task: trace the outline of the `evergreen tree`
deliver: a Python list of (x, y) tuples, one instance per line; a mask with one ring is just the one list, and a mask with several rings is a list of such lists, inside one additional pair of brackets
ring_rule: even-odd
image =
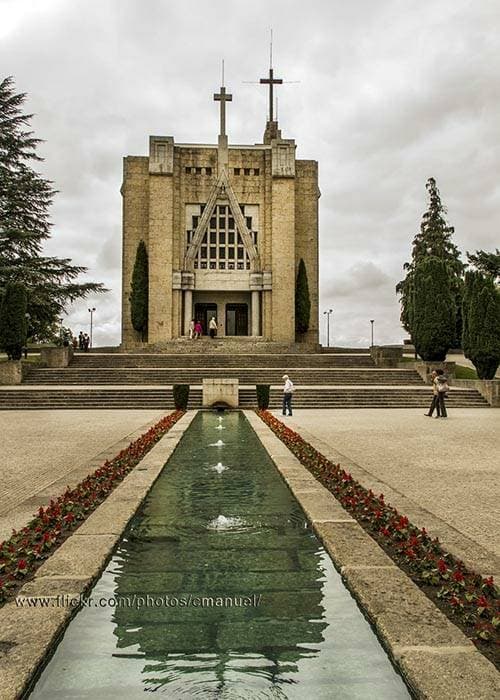
[(469, 263), (475, 267), (481, 273), (492, 276), (494, 280), (497, 284), (500, 283), (500, 250), (496, 249), (495, 253), (485, 251), (481, 250), (477, 250), (475, 254), (471, 254), (467, 252), (467, 256)]
[(4, 290), (0, 312), (0, 348), (6, 352), (9, 359), (18, 360), (22, 358), (22, 349), (25, 345), (27, 340), (27, 296), (25, 286), (16, 282), (9, 282)]
[(442, 203), (435, 179), (430, 177), (426, 184), (429, 197), (429, 208), (423, 215), (419, 233), (414, 237), (411, 261), (404, 264), (404, 269), (407, 273), (405, 279), (400, 281), (396, 287), (396, 292), (400, 295), (401, 311), (401, 324), (414, 340), (414, 331), (413, 308), (415, 289), (414, 278), (416, 267), (420, 262), (431, 257), (444, 261), (451, 275), (451, 283), (454, 300), (456, 329), (452, 341), (452, 346), (458, 346), (462, 335), (461, 322), (461, 312), (462, 278), (464, 266), (460, 259), (460, 253), (451, 238), (455, 228), (448, 225), (445, 219), (446, 210)]
[(465, 285), (463, 305), (464, 328), (463, 339), (463, 348), (465, 356), (471, 360), (475, 366), (479, 379), (493, 379), (500, 363), (500, 291), (497, 289), (492, 275), (485, 275), (478, 271), (467, 271), (465, 278)]
[(141, 340), (147, 340), (148, 317), (149, 306), (148, 302), (149, 288), (148, 265), (148, 256), (145, 244), (142, 239), (137, 248), (136, 257), (133, 270), (131, 285), (130, 304), (131, 302), (131, 320), (133, 328), (137, 331), (141, 333)]
[(309, 328), (311, 306), (306, 268), (303, 260), (301, 257), (299, 264), (296, 281), (295, 296), (295, 325), (296, 333), (303, 334), (307, 332)]
[(453, 292), (451, 274), (446, 262), (436, 257), (426, 257), (417, 263), (413, 276), (414, 289), (412, 307), (413, 339), (416, 351), (424, 361), (444, 361), (453, 341), (455, 332), (455, 300)]
[(36, 151), (40, 142), (27, 127), (33, 115), (23, 113), (21, 109), (27, 95), (15, 93), (13, 79), (9, 77), (0, 82), (0, 292), (5, 289), (9, 281), (16, 281), (23, 284), (27, 292), (29, 319), (28, 335), (40, 340), (53, 339), (53, 331), (58, 317), (62, 314), (69, 303), (92, 293), (105, 291), (102, 284), (76, 282), (78, 276), (86, 271), (84, 267), (72, 265), (71, 260), (42, 256), (43, 244), (51, 236), (51, 224), (49, 218), (49, 208), (56, 193), (51, 182), (45, 179), (31, 167), (31, 163), (43, 160)]

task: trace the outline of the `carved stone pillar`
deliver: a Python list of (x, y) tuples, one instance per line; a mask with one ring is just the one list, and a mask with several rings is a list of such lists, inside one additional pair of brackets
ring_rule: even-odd
[(260, 292), (254, 290), (252, 291), (251, 310), (251, 336), (260, 336)]
[(184, 292), (184, 335), (189, 336), (190, 323), (193, 317), (192, 302), (192, 290), (186, 289)]

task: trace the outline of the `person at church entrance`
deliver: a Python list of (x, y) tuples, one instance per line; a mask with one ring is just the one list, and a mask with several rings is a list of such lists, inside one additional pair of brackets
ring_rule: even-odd
[(288, 375), (284, 374), (282, 378), (285, 382), (283, 390), (283, 415), (287, 415), (287, 409), (288, 411), (288, 415), (292, 417), (292, 395), (295, 389), (293, 384)]
[(217, 331), (217, 322), (214, 316), (211, 317), (209, 324), (209, 332), (211, 339), (215, 338)]
[(190, 322), (189, 327), (189, 337), (190, 339), (194, 339), (195, 335), (195, 321), (193, 318)]
[(203, 329), (200, 321), (199, 320), (195, 322), (194, 331), (194, 339), (197, 339), (201, 337), (203, 332)]

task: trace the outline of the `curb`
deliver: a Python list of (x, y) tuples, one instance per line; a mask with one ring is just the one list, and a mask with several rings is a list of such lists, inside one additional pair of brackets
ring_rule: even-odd
[(37, 571), (35, 578), (24, 585), (16, 597), (49, 598), (54, 600), (54, 607), (17, 607), (15, 600), (4, 605), (0, 610), (0, 660), (2, 668), (2, 679), (0, 689), (0, 700), (25, 697), (78, 608), (67, 606), (57, 607), (56, 596), (62, 596), (66, 600), (76, 598), (87, 593), (106, 565), (127, 524), (139, 508), (197, 412), (189, 411), (173, 426), (124, 479), (109, 496), (55, 552)]
[(261, 441), (284, 480), (303, 509), (348, 588), (375, 629), (378, 636), (414, 696), (419, 700), (497, 700), (500, 689), (500, 676), (494, 666), (477, 650), (473, 644), (425, 595), (392, 561), (379, 546), (343, 508), (331, 493), (317, 481), (253, 411), (244, 411), (245, 416)]

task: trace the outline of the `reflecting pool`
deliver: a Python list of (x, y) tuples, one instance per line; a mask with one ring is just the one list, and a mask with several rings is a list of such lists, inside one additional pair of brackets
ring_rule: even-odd
[(32, 693), (32, 698), (142, 698), (149, 692), (168, 698), (249, 699), (403, 699), (410, 695), (307, 522), (303, 513), (242, 413), (229, 411), (220, 418), (216, 413), (199, 412), (121, 540), (106, 569), (91, 593), (91, 603), (74, 618)]

